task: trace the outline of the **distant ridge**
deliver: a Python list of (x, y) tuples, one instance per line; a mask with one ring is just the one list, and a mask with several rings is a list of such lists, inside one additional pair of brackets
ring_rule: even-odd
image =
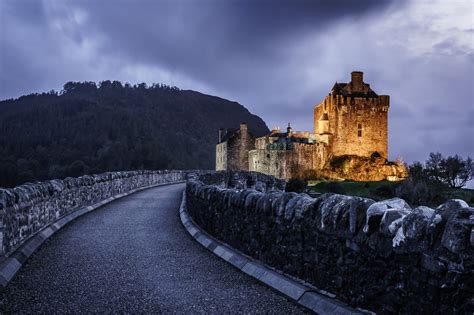
[(28, 95), (13, 99), (0, 101), (0, 187), (10, 187), (29, 181), (40, 180), (119, 170), (152, 169), (213, 169), (215, 160), (215, 145), (217, 141), (219, 128), (238, 128), (240, 122), (247, 122), (251, 132), (258, 136), (268, 133), (268, 128), (261, 118), (252, 114), (243, 106), (235, 102), (189, 90), (184, 90), (160, 84), (147, 87), (144, 83), (136, 85), (124, 84), (117, 81), (103, 81), (97, 85), (93, 82), (67, 82), (62, 91)]

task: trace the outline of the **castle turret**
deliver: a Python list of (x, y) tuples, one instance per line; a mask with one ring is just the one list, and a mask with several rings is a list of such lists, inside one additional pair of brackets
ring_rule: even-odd
[(318, 122), (318, 128), (319, 134), (328, 134), (329, 132), (329, 118), (327, 112), (324, 112), (324, 113), (321, 117)]
[(287, 136), (290, 137), (292, 136), (292, 128), (290, 122), (288, 123), (287, 132)]

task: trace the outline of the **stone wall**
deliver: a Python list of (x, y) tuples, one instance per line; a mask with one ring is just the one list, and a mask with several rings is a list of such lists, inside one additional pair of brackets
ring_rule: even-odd
[[(317, 287), (333, 293), (351, 305), (382, 313), (417, 313), (436, 314), (471, 313), (474, 309), (473, 291), (474, 243), (474, 210), (461, 200), (451, 200), (434, 209), (426, 207), (411, 208), (404, 200), (394, 199), (378, 202), (368, 199), (332, 194), (325, 194), (315, 200), (304, 194), (286, 193), (282, 191), (267, 178), (262, 178), (262, 183), (254, 182), (244, 187), (249, 175), (243, 173), (231, 175), (220, 175), (192, 176), (188, 181), (186, 190), (188, 211), (197, 224), (214, 236), (241, 251), (283, 271), (313, 284)], [(240, 177), (240, 180), (228, 181), (229, 176)], [(252, 174), (252, 178), (260, 179)], [(236, 188), (233, 183), (239, 183)]]
[(187, 172), (182, 171), (131, 171), (127, 172), (112, 172), (95, 175), (87, 175), (76, 178), (67, 178), (63, 180), (53, 180), (26, 184), (10, 189), (0, 189), (0, 242), (1, 246), (0, 255), (9, 253), (41, 229), (79, 208), (94, 204), (115, 195), (128, 192), (134, 189), (161, 183), (175, 182), (185, 180)]
[(286, 185), (286, 181), (268, 175), (256, 172), (238, 171), (206, 171), (199, 173), (193, 172), (188, 175), (188, 182), (192, 182), (196, 181), (204, 185), (208, 185), (224, 189), (224, 188), (231, 187), (238, 190), (247, 189), (252, 189), (256, 191), (263, 192), (275, 190), (283, 191)]
[(276, 148), (270, 148), (251, 150), (249, 153), (249, 170), (252, 171), (260, 172), (280, 178), (288, 180), (292, 178), (305, 178), (310, 170), (320, 170), (326, 161), (327, 155), (327, 146), (322, 143), (309, 144), (303, 143), (292, 142), (290, 143), (275, 143)]

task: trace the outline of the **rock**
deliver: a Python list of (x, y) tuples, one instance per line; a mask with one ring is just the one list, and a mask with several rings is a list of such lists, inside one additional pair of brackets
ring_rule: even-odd
[(442, 262), (427, 254), (423, 253), (421, 257), (421, 266), (424, 268), (437, 273), (442, 272), (446, 270), (446, 266)]
[(451, 199), (439, 206), (435, 209), (436, 214), (438, 214), (442, 216), (443, 220), (447, 221), (449, 217), (455, 210), (463, 208), (468, 208), (469, 206), (465, 201), (458, 199)]
[(410, 210), (411, 208), (405, 200), (398, 198), (395, 198), (373, 203), (367, 210), (366, 219), (366, 223), (364, 227), (364, 233), (373, 233), (378, 227), (380, 223), (385, 212), (390, 209), (405, 210)]
[(276, 216), (278, 217), (282, 217), (285, 213), (286, 206), (289, 201), (298, 194), (291, 192), (288, 193), (284, 193), (282, 194), (277, 198), (276, 198), (273, 205), (274, 205), (274, 209), (276, 210)]
[(416, 250), (420, 250), (424, 245), (423, 240), (427, 233), (428, 226), (435, 214), (434, 210), (428, 207), (421, 206), (414, 209), (404, 216), (392, 222), (389, 228), (389, 232), (392, 234), (396, 226), (399, 226), (394, 238), (392, 240), (392, 247), (399, 247), (404, 243), (405, 247), (411, 251)]
[(301, 220), (305, 218), (307, 212), (310, 208), (314, 202), (314, 199), (308, 196), (302, 196), (299, 200), (296, 205), (294, 216), (295, 221), (296, 220)]
[(398, 209), (387, 209), (384, 213), (381, 220), (379, 227), (379, 231), (385, 236), (390, 237), (394, 236), (401, 225), (403, 217), (410, 213), (408, 210)]
[(256, 204), (259, 198), (263, 195), (261, 192), (253, 191), (247, 195), (245, 199), (244, 208), (245, 210), (250, 211), (255, 211), (256, 209)]
[[(470, 241), (471, 247), (474, 247), (474, 226), (472, 229), (471, 227)], [(474, 218), (471, 218), (472, 221)]]
[(455, 213), (452, 213), (447, 222), (442, 236), (441, 243), (446, 248), (453, 253), (458, 253), (466, 249), (470, 241), (471, 233), (474, 226), (474, 219), (471, 217), (474, 213), (474, 208), (460, 208), (462, 209), (457, 209)]
[(353, 236), (358, 232), (359, 228), (363, 225), (366, 218), (366, 214), (367, 210), (374, 202), (374, 200), (365, 198), (354, 197), (351, 201), (349, 212), (350, 220), (349, 227), (349, 231)]
[(336, 221), (341, 209), (345, 205), (340, 203), (349, 200), (348, 196), (335, 194), (330, 196), (321, 203), (319, 208), (320, 214), (320, 228), (323, 230), (334, 228)]

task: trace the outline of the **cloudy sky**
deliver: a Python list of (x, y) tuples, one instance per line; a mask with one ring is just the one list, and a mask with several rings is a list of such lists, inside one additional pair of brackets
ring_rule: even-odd
[(473, 2), (469, 0), (355, 1), (350, 0), (314, 1), (247, 0), (237, 1), (205, 0), (136, 1), (128, 0), (75, 1), (33, 0), (0, 0), (0, 99), (12, 98), (29, 93), (60, 89), (66, 81), (99, 81), (107, 79), (133, 83), (163, 83), (219, 96), (237, 101), (264, 119), (269, 127), (275, 125), (284, 127), (289, 120), (297, 130), (312, 130), (312, 107), (325, 97), (335, 81), (348, 82), (352, 70), (364, 71), (364, 78), (377, 93), (391, 95), (391, 108), (389, 116), (389, 155), (393, 159), (401, 155), (405, 161), (424, 160), (431, 151), (474, 157), (474, 107), (473, 103), (474, 49)]

